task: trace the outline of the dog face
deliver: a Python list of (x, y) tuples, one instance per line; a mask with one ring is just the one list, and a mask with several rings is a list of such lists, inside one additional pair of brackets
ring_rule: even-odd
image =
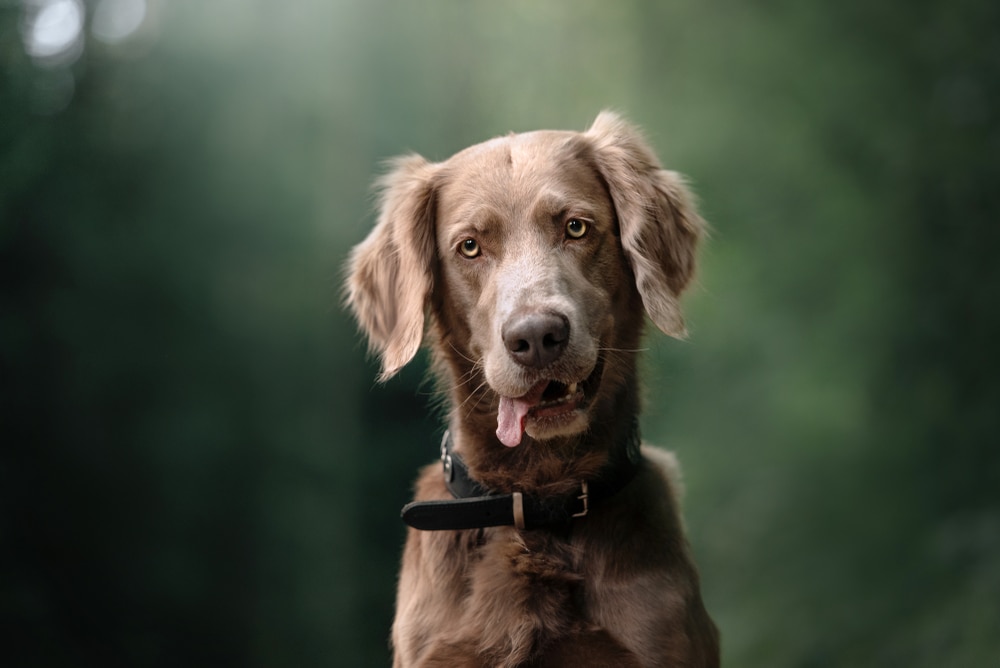
[(498, 437), (507, 446), (519, 444), (523, 430), (537, 440), (580, 432), (588, 426), (588, 408), (597, 390), (599, 350), (613, 346), (608, 336), (614, 331), (612, 298), (620, 294), (621, 274), (622, 256), (611, 197), (586, 157), (587, 146), (573, 133), (537, 132), (498, 139), (460, 153), (446, 164), (437, 211), (437, 251), (442, 285), (446, 286), (454, 313), (465, 315), (468, 334), (463, 354), (480, 361), (487, 385), (498, 395)]
[(431, 164), (416, 156), (401, 160), (383, 181), (381, 215), (374, 231), (354, 250), (349, 267), (348, 299), (374, 350), (382, 356), (383, 378), (388, 378), (413, 357), (423, 337), (425, 313), (429, 307), (447, 344), (468, 367), (456, 371), (469, 377), (482, 373), (484, 386), (496, 396), (498, 440), (510, 447), (520, 444), (524, 431), (537, 441), (583, 432), (589, 425), (596, 400), (614, 389), (616, 375), (607, 362), (624, 346), (634, 347), (640, 326), (634, 322), (641, 303), (659, 329), (678, 337), (685, 331), (676, 299), (691, 279), (695, 246), (703, 225), (679, 176), (663, 170), (638, 133), (612, 114), (602, 113), (586, 133), (542, 131), (497, 138), (462, 151), (443, 163)]

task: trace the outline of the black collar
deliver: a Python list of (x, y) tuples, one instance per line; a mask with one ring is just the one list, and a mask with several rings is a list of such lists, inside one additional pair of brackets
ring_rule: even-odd
[(637, 421), (634, 421), (625, 438), (613, 449), (609, 460), (593, 480), (581, 481), (579, 489), (568, 497), (537, 497), (519, 492), (498, 494), (482, 486), (470, 476), (466, 465), (458, 453), (453, 452), (450, 432), (446, 431), (442, 439), (441, 454), (445, 482), (455, 500), (424, 501), (408, 503), (402, 510), (402, 519), (411, 527), (422, 530), (459, 530), (498, 526), (513, 526), (523, 530), (568, 523), (574, 518), (586, 516), (592, 505), (615, 494), (631, 481), (641, 465), (640, 440)]

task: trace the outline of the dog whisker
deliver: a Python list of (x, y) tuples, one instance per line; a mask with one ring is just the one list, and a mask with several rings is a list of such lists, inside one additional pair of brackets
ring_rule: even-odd
[(479, 376), (482, 365), (478, 363), (456, 380), (456, 386), (459, 387), (472, 382)]
[(475, 402), (466, 413), (466, 417), (472, 414), (486, 396), (488, 389), (488, 385), (485, 380), (470, 392), (468, 396), (458, 407), (459, 409), (464, 408), (469, 401), (478, 394), (479, 396)]
[(469, 357), (463, 353), (457, 348), (449, 340), (448, 345), (454, 352), (467, 361), (475, 365), (481, 364), (480, 360), (476, 360)]

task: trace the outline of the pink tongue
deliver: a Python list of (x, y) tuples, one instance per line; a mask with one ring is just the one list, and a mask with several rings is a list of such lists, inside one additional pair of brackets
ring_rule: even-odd
[(506, 447), (514, 447), (520, 444), (522, 437), (527, 414), (532, 405), (523, 401), (506, 397), (501, 397), (499, 406), (497, 436)]
[(498, 410), (498, 425), (496, 433), (501, 443), (508, 447), (514, 447), (519, 445), (522, 439), (527, 415), (531, 408), (538, 404), (545, 389), (549, 382), (543, 381), (531, 389), (523, 396), (519, 398), (501, 397)]

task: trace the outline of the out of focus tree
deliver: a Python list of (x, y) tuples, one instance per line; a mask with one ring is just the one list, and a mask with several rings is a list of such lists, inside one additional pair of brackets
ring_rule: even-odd
[(493, 134), (544, 127), (583, 128), (601, 107), (618, 108), (645, 128), (667, 164), (690, 175), (713, 227), (698, 286), (686, 301), (693, 337), (685, 344), (649, 335), (645, 432), (649, 440), (677, 450), (687, 472), (687, 516), (709, 606), (722, 629), (726, 664), (742, 666), (990, 665), (1000, 653), (1000, 459), (996, 446), (1000, 384), (997, 237), (1000, 128), (1000, 10), (991, 2), (694, 3), (262, 2), (169, 3), (150, 0), (0, 1), (0, 534), (0, 617), (13, 640), (3, 651), (10, 665), (386, 665), (395, 573), (403, 534), (397, 515), (418, 465), (433, 458), (440, 427), (422, 359), (382, 389), (353, 326), (339, 306), (340, 264), (371, 223), (369, 185), (383, 159), (415, 149), (433, 161)]

